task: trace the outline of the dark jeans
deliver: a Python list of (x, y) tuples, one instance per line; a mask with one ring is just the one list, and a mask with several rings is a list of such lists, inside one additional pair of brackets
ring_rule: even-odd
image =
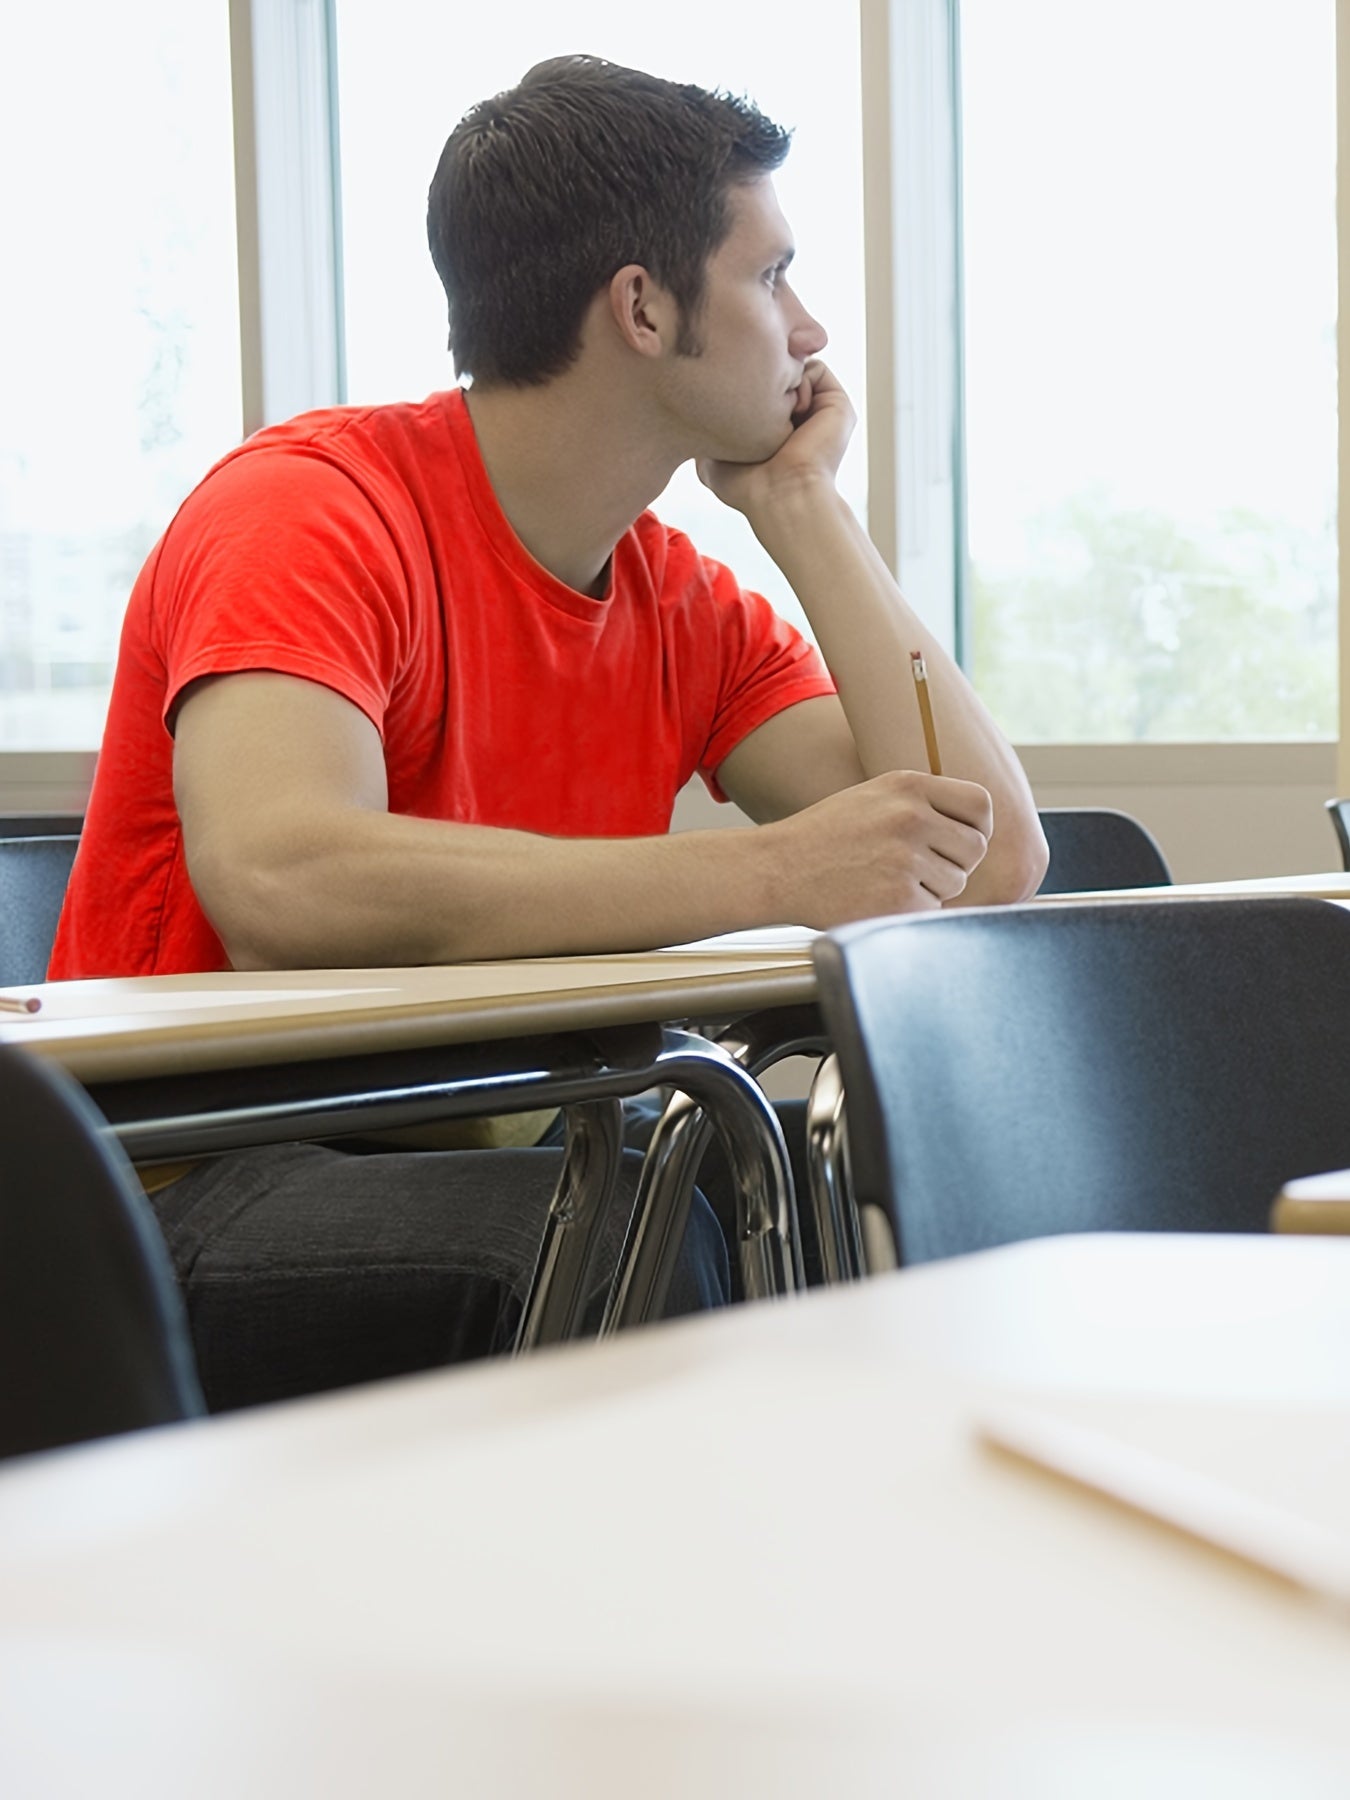
[[(213, 1412), (500, 1353), (513, 1339), (562, 1158), (555, 1149), (352, 1154), (326, 1146), (290, 1144), (237, 1152), (209, 1160), (152, 1198), (184, 1293), (203, 1390)], [(670, 1317), (724, 1305), (732, 1294), (726, 1239), (707, 1203), (697, 1194), (664, 1315)], [(642, 1162), (629, 1151), (621, 1169), (618, 1201), (602, 1237), (586, 1324), (594, 1329), (620, 1249)]]

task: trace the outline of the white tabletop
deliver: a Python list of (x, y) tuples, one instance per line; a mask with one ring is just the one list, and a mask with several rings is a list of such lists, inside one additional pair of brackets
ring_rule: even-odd
[(1142, 1238), (1056, 1239), (526, 1360), (431, 1376), (17, 1463), (0, 1472), (0, 1790), (7, 1798), (52, 1793), (224, 1794), (723, 1795), (1343, 1795), (1350, 1790), (1350, 1622), (1289, 1583), (979, 1445), (974, 1424), (1006, 1395), (1100, 1426), (1331, 1524), (1350, 1518), (1350, 1241)]

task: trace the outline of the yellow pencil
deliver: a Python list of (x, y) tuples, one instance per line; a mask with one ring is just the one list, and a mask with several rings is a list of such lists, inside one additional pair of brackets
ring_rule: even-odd
[(941, 775), (942, 770), (924, 658), (922, 652), (914, 651), (911, 655), (911, 664), (923, 729), (930, 770), (933, 775)]

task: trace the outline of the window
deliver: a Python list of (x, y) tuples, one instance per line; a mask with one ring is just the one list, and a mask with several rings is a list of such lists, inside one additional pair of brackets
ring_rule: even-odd
[[(873, 129), (887, 96), (899, 123), (914, 119), (926, 23), (959, 15), (962, 109), (967, 662), (1004, 726), (1022, 744), (1335, 737), (1335, 99), (1333, 0), (1136, 0), (871, 0), (823, 9), (800, 0), (687, 0), (678, 23), (605, 0), (482, 11), (465, 33), (459, 10), (400, 0), (309, 0), (308, 13), (336, 10), (342, 128), (348, 388), (356, 401), (416, 395), (449, 382), (442, 297), (424, 245), (424, 192), (445, 135), (465, 108), (546, 56), (581, 47), (673, 76), (746, 91), (798, 134), (778, 187), (799, 243), (796, 282), (832, 335), (828, 355), (861, 413), (840, 484), (860, 515), (866, 498), (859, 19), (891, 22), (897, 60), (867, 70)], [(17, 178), (0, 194), (0, 231), (10, 252), (0, 323), (0, 751), (96, 746), (124, 603), (138, 567), (181, 496), (241, 433), (228, 7), (131, 0), (121, 8), (82, 8), (75, 38), (63, 9), (28, 7), (9, 21), (0, 87), (0, 146)], [(934, 624), (952, 588), (950, 525), (915, 507), (912, 413), (939, 357), (915, 320), (949, 329), (957, 310), (932, 282), (925, 314), (906, 287), (944, 256), (952, 205), (896, 126), (894, 288), (899, 394), (877, 379), (876, 429), (895, 407), (907, 581)], [(659, 509), (799, 620), (793, 599), (748, 530), (681, 470)], [(295, 112), (293, 54), (269, 41), (257, 60), (284, 117)], [(292, 154), (260, 152), (260, 183), (273, 198), (296, 187)], [(938, 473), (950, 469), (951, 421), (925, 417), (926, 454)], [(295, 343), (263, 319), (270, 371), (293, 372)], [(926, 534), (944, 543), (928, 593), (914, 571)], [(302, 341), (316, 337), (309, 290), (294, 303)], [(262, 351), (254, 345), (245, 374), (260, 387)], [(301, 75), (325, 92), (311, 49)]]
[(1067, 0), (961, 0), (968, 529), (967, 650), (974, 679), (1016, 742), (1312, 739), (1336, 736), (1336, 447), (1335, 24), (1332, 0), (1143, 0), (1086, 6)]
[(184, 6), (180, 0), (130, 0), (118, 7), (81, 8), (75, 28), (66, 8), (29, 6), (7, 18), (0, 90), (0, 160), (12, 176), (0, 191), (0, 240), (7, 248), (7, 276), (0, 302), (0, 695), (0, 749), (91, 748), (100, 738), (123, 609), (137, 571), (183, 494), (241, 433), (227, 11), (224, 6)]
[[(361, 403), (419, 396), (454, 380), (445, 342), (444, 299), (425, 245), (425, 195), (443, 143), (456, 121), (475, 101), (515, 84), (531, 65), (550, 56), (583, 50), (673, 79), (746, 93), (776, 121), (796, 128), (794, 146), (775, 184), (799, 246), (792, 283), (832, 335), (826, 358), (850, 393), (860, 419), (839, 483), (860, 516), (866, 505), (863, 340), (862, 198), (858, 26), (855, 7), (822, 8), (795, 0), (727, 6), (723, 0), (685, 0), (673, 32), (670, 16), (604, 0), (580, 0), (564, 9), (542, 4), (479, 9), (468, 33), (456, 8), (427, 9), (419, 0), (340, 0), (337, 8), (348, 393)], [(686, 529), (702, 550), (728, 563), (746, 584), (766, 592), (780, 611), (804, 625), (793, 595), (742, 519), (716, 502), (688, 467), (677, 474), (657, 508), (665, 522)]]

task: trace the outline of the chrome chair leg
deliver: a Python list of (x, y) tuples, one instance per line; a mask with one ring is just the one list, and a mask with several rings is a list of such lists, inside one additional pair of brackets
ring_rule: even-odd
[(516, 1335), (514, 1354), (565, 1340), (579, 1333), (587, 1279), (601, 1230), (613, 1199), (622, 1151), (622, 1102), (616, 1099), (571, 1104), (564, 1110), (566, 1133), (564, 1162), (549, 1210), (540, 1249)]
[[(690, 1045), (700, 1044), (699, 1063), (711, 1057), (723, 1088), (729, 1081), (739, 1087), (745, 1106), (731, 1109), (722, 1094), (717, 1125), (734, 1177), (737, 1196), (738, 1255), (746, 1296), (764, 1299), (796, 1292), (804, 1286), (793, 1185), (781, 1126), (769, 1102), (745, 1066), (722, 1045), (684, 1033)], [(702, 1107), (709, 1091), (706, 1079), (696, 1085), (672, 1067), (670, 1081), (682, 1088), (672, 1098), (650, 1141), (629, 1231), (601, 1328), (602, 1337), (660, 1315), (689, 1214), (696, 1172), (711, 1129)]]
[(862, 1279), (867, 1267), (860, 1220), (849, 1173), (847, 1123), (844, 1092), (837, 1059), (833, 1054), (823, 1058), (812, 1084), (807, 1109), (807, 1156), (810, 1190), (825, 1279), (829, 1285)]
[(631, 1323), (647, 1322), (661, 1315), (690, 1212), (696, 1172), (711, 1131), (700, 1106), (685, 1093), (675, 1092), (667, 1103), (647, 1146), (632, 1220), (621, 1255), (600, 1333), (605, 1337)]
[[(712, 1129), (698, 1101), (682, 1091), (673, 1095), (651, 1138), (629, 1235), (625, 1244), (601, 1334), (659, 1317), (688, 1218), (696, 1175)], [(801, 1007), (745, 1016), (724, 1030), (714, 1042), (750, 1079), (783, 1057), (827, 1048), (814, 1007)], [(752, 1298), (785, 1291), (776, 1285), (782, 1275), (790, 1274), (790, 1291), (804, 1287), (799, 1239), (795, 1228), (796, 1196), (792, 1194), (791, 1266), (786, 1266), (759, 1212), (751, 1171), (747, 1174), (724, 1136), (737, 1190), (738, 1255), (745, 1294)], [(754, 1085), (781, 1141), (781, 1128), (766, 1098)]]

